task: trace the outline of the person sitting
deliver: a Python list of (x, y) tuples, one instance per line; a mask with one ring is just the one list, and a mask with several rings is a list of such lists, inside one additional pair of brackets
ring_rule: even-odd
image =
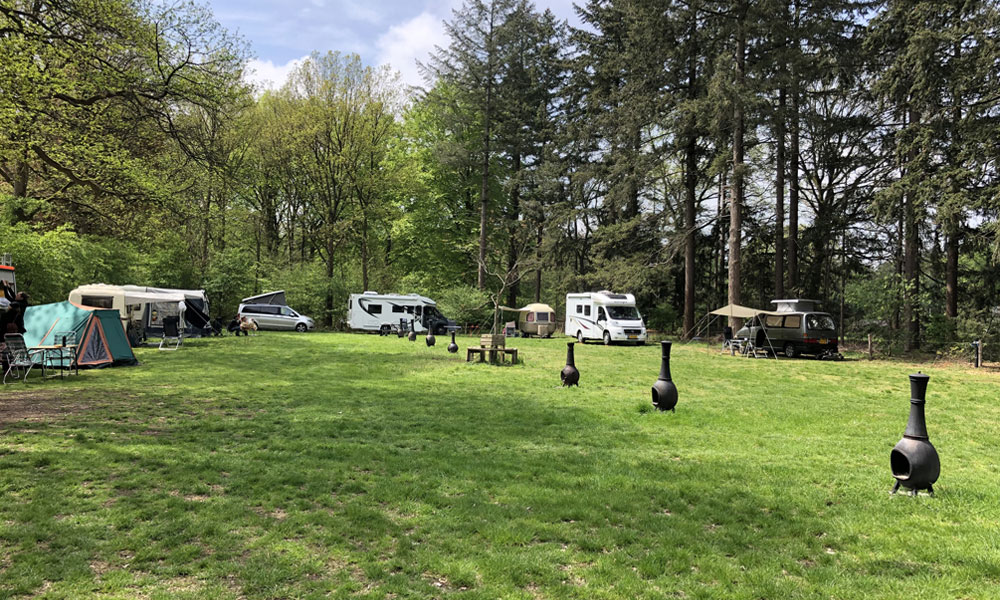
[(235, 316), (229, 323), (226, 328), (226, 329), (230, 334), (234, 334), (238, 336), (240, 332), (240, 320), (239, 316)]

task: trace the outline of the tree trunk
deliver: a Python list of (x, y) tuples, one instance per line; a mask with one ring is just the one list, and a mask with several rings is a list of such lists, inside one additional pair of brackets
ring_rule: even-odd
[(489, 183), (491, 121), (492, 117), (491, 113), (492, 87), (487, 84), (486, 97), (486, 104), (484, 114), (484, 128), (482, 174), (480, 193), (480, 224), (477, 285), (480, 290), (485, 290), (486, 284), (486, 256), (488, 201)]
[[(905, 228), (904, 251), (904, 280), (906, 284), (904, 291), (904, 320), (906, 327), (905, 345), (903, 350), (910, 351), (919, 349), (919, 318), (917, 304), (917, 299), (919, 292), (919, 235), (915, 191), (909, 190), (904, 193), (904, 214)], [(916, 110), (910, 108), (909, 123), (911, 127), (920, 122), (920, 117)], [(916, 161), (917, 153), (915, 148), (910, 150), (907, 164), (912, 165)]]
[(361, 243), (361, 251), (362, 273), (363, 284), (362, 288), (364, 292), (370, 289), (369, 282), (369, 267), (368, 244), (367, 235), (368, 237), (368, 222), (367, 215), (363, 215), (362, 220)]
[(521, 157), (520, 153), (515, 152), (513, 156), (513, 175), (514, 184), (511, 191), (510, 208), (508, 215), (508, 237), (507, 278), (509, 285), (507, 292), (507, 304), (511, 307), (517, 307), (518, 298), (520, 290), (519, 280), (517, 236), (518, 222), (520, 214), (520, 186), (519, 181), (521, 166)]
[(542, 226), (540, 224), (537, 229), (536, 248), (536, 256), (537, 266), (535, 274), (535, 291), (534, 300), (537, 304), (540, 302), (542, 281), (542, 252), (543, 230)]
[(800, 138), (799, 115), (799, 93), (795, 70), (793, 69), (793, 82), (789, 120), (790, 132), (790, 144), (788, 161), (789, 169), (788, 183), (789, 188), (788, 227), (788, 286), (791, 290), (793, 295), (797, 294), (799, 287), (798, 234), (799, 198), (799, 152)]
[(785, 210), (784, 206), (785, 168), (785, 116), (786, 92), (783, 86), (779, 91), (775, 130), (776, 145), (775, 158), (775, 189), (776, 193), (775, 206), (775, 223), (774, 292), (776, 298), (784, 298), (784, 277), (785, 273), (784, 264), (784, 230)]
[[(733, 144), (733, 196), (730, 204), (728, 300), (730, 304), (739, 304), (741, 300), (741, 241), (744, 169), (744, 113), (741, 99), (737, 98), (734, 105)], [(737, 88), (742, 91), (745, 80), (745, 32), (743, 23), (745, 6), (738, 17), (740, 21), (737, 26), (736, 67)], [(742, 326), (742, 319), (730, 317), (730, 325), (734, 330)]]

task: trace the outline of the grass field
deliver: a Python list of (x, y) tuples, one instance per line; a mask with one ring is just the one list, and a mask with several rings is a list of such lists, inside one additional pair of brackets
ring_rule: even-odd
[[(142, 366), (81, 373), (79, 377), (10, 385), (0, 391), (0, 598), (658, 598), (1000, 598), (1000, 373), (950, 366), (893, 362), (739, 359), (697, 347), (674, 346), (672, 370), (680, 394), (676, 414), (650, 411), (649, 388), (659, 372), (659, 348), (577, 347), (580, 388), (559, 388), (565, 340), (517, 340), (524, 364), (505, 367), (467, 364), (438, 345), (364, 335), (267, 333), (251, 339), (188, 340), (178, 352), (137, 351)], [(908, 415), (908, 374), (919, 369), (931, 375), (927, 407), (928, 429), (943, 463), (936, 497), (890, 496), (889, 451), (902, 435)]]

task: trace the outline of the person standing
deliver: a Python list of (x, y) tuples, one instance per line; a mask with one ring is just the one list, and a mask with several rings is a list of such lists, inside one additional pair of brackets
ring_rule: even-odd
[(30, 298), (26, 292), (20, 292), (15, 295), (13, 290), (8, 282), (3, 281), (3, 291), (5, 296), (10, 302), (10, 307), (0, 320), (0, 322), (3, 326), (2, 333), (16, 333), (23, 334), (27, 331), (24, 326), (24, 315), (26, 310), (29, 305)]

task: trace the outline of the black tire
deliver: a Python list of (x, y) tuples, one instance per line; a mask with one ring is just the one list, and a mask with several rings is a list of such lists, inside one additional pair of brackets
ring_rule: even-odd
[(385, 324), (380, 327), (379, 331), (379, 335), (382, 336), (386, 336), (390, 334), (391, 332), (391, 326)]
[(586, 343), (585, 342), (583, 335), (582, 330), (578, 330), (576, 338), (578, 343), (582, 344)]
[(604, 332), (603, 341), (604, 345), (609, 346), (612, 344), (610, 333), (607, 331)]
[(798, 356), (798, 353), (793, 343), (785, 343), (784, 349), (784, 353), (787, 358), (794, 358)]
[(307, 331), (307, 326), (303, 323), (298, 323), (294, 329), (298, 332), (303, 333)]
[(439, 336), (445, 335), (446, 331), (446, 326), (440, 324), (435, 327), (434, 331), (434, 335)]

